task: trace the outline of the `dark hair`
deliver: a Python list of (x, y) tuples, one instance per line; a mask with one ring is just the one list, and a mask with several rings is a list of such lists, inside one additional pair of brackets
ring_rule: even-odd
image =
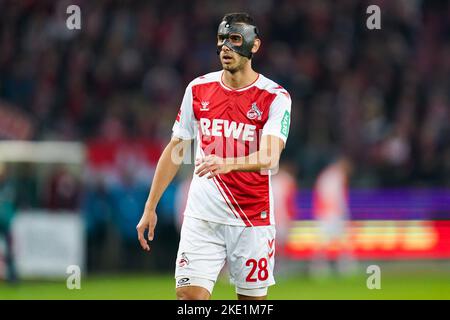
[(247, 13), (243, 12), (238, 12), (240, 13), (229, 13), (224, 16), (222, 20), (222, 21), (226, 21), (231, 24), (234, 23), (244, 23), (250, 25), (256, 26), (254, 19)]

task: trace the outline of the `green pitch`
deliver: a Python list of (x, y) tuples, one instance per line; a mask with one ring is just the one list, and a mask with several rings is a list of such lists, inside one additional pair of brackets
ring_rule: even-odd
[[(319, 280), (310, 279), (304, 276), (292, 276), (288, 278), (279, 278), (276, 285), (269, 289), (269, 299), (408, 299), (450, 299), (450, 273), (433, 272), (423, 273), (404, 273), (383, 274), (381, 281), (381, 289), (367, 289), (366, 284), (367, 275), (362, 275), (344, 278), (327, 278)], [(57, 281), (23, 281), (15, 285), (9, 285), (0, 281), (0, 299), (173, 299), (175, 295), (174, 282), (171, 275), (115, 275), (91, 276), (81, 280), (81, 290), (68, 290), (64, 279)], [(234, 288), (225, 280), (220, 280), (214, 289), (213, 299), (235, 299)]]

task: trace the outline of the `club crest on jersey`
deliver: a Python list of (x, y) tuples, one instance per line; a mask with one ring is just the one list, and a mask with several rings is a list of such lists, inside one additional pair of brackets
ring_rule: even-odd
[(248, 119), (253, 120), (257, 118), (259, 120), (261, 120), (262, 116), (262, 110), (261, 112), (257, 106), (256, 102), (254, 102), (253, 104), (252, 102), (251, 108), (247, 113), (247, 118), (250, 118)]
[(183, 254), (182, 252), (181, 257), (179, 261), (179, 267), (183, 267), (189, 264), (189, 261), (184, 252)]
[(209, 111), (209, 103), (211, 102), (207, 101), (203, 101), (202, 100), (201, 105), (200, 111)]

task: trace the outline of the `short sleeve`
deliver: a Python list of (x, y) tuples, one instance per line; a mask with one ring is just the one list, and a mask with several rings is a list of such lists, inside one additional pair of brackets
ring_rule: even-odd
[(263, 128), (262, 135), (272, 135), (278, 137), (283, 140), (284, 143), (286, 143), (288, 136), (290, 127), (291, 109), (291, 100), (288, 94), (283, 92), (277, 95), (270, 107), (269, 115), (268, 119)]
[(173, 136), (179, 138), (183, 140), (189, 140), (194, 139), (196, 135), (195, 130), (195, 119), (193, 111), (193, 105), (192, 88), (190, 84), (186, 89), (178, 115), (172, 129), (173, 133)]

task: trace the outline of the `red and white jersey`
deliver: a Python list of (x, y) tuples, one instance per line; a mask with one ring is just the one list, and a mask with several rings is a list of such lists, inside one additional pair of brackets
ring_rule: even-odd
[[(255, 82), (248, 86), (237, 90), (227, 87), (222, 81), (223, 70), (196, 78), (187, 86), (180, 110), (173, 128), (173, 136), (183, 139), (197, 139), (196, 159), (212, 154), (225, 158), (244, 157), (259, 150), (261, 135), (271, 135), (279, 137), (286, 143), (289, 131), (291, 106), (291, 98), (286, 90), (274, 82), (260, 74)], [(212, 179), (206, 179), (207, 174), (201, 178), (194, 174), (189, 191), (185, 215), (218, 223), (232, 225), (259, 226), (275, 224), (273, 200), (270, 175), (257, 172), (233, 172), (223, 175), (219, 175)]]

